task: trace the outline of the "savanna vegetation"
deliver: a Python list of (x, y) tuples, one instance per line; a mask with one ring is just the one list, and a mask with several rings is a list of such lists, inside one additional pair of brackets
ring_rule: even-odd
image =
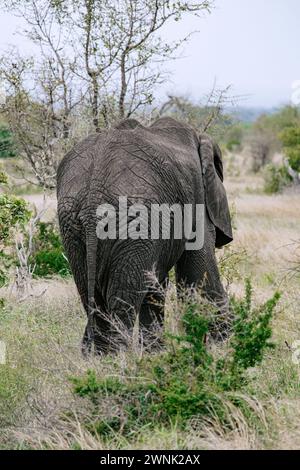
[[(299, 211), (300, 165), (300, 110), (295, 106), (284, 106), (250, 122), (236, 116), (231, 106), (230, 89), (219, 90), (214, 87), (207, 98), (197, 103), (186, 97), (170, 95), (163, 103), (155, 103), (154, 91), (167, 77), (165, 70), (158, 65), (162, 60), (171, 59), (188, 37), (171, 44), (162, 39), (161, 30), (168, 21), (180, 21), (183, 16), (203, 14), (211, 8), (210, 1), (188, 2), (102, 1), (7, 1), (1, 3), (2, 8), (21, 16), (27, 25), (25, 33), (38, 51), (33, 57), (22, 56), (15, 48), (0, 57), (0, 71), (7, 98), (1, 108), (0, 146), (0, 341), (6, 344), (6, 359), (0, 362), (0, 449), (258, 449), (299, 448), (300, 369), (295, 341), (300, 339), (299, 307), (300, 225)], [(217, 252), (223, 282), (229, 294), (233, 317), (228, 338), (223, 343), (215, 342), (208, 332), (219, 327), (213, 307), (198, 296), (178, 301), (172, 281), (167, 293), (167, 311), (164, 332), (157, 331), (158, 346), (156, 353), (145, 352), (134, 329), (128, 340), (130, 349), (115, 356), (82, 358), (80, 351), (80, 342), (86, 319), (60, 239), (56, 218), (55, 173), (60, 158), (72, 145), (90, 132), (97, 132), (125, 117), (134, 116), (145, 123), (161, 115), (169, 115), (193, 125), (201, 132), (209, 132), (222, 146), (225, 170), (225, 184), (231, 206), (234, 229), (234, 243)]]

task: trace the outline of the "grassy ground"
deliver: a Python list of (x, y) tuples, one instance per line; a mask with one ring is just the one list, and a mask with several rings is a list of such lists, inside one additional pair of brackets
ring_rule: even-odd
[[(79, 448), (93, 449), (112, 448), (172, 449), (225, 449), (282, 448), (295, 449), (300, 447), (300, 367), (292, 362), (292, 343), (300, 338), (299, 307), (300, 303), (299, 280), (289, 272), (298, 258), (296, 242), (300, 233), (299, 195), (292, 193), (270, 196), (263, 195), (262, 182), (259, 177), (240, 176), (228, 178), (226, 185), (234, 216), (235, 239), (231, 247), (218, 252), (225, 283), (230, 291), (242, 295), (245, 276), (252, 276), (255, 302), (259, 302), (269, 297), (277, 288), (283, 293), (273, 324), (275, 349), (268, 352), (262, 364), (255, 372), (257, 377), (243, 393), (253, 413), (251, 419), (246, 419), (239, 409), (228, 403), (228, 415), (231, 425), (225, 427), (218, 417), (212, 414), (209, 418), (193, 422), (183, 431), (175, 424), (168, 426), (157, 423), (154, 430), (145, 426), (129, 439), (117, 433), (108, 441), (97, 438), (83, 427), (84, 417), (89, 414), (88, 403), (74, 395), (69, 377), (81, 375), (92, 367), (101, 376), (116, 374), (122, 377), (130, 371), (134, 374), (133, 366), (140, 358), (143, 352), (134, 350), (115, 358), (83, 360), (80, 353), (80, 342), (85, 323), (85, 317), (73, 283), (69, 280), (54, 279), (47, 281), (34, 281), (32, 292), (22, 300), (9, 290), (4, 290), (0, 293), (5, 299), (5, 304), (0, 313), (0, 340), (5, 341), (7, 348), (7, 363), (0, 366), (0, 448), (48, 448), (52, 449)], [(169, 319), (177, 311), (171, 292), (167, 307)]]

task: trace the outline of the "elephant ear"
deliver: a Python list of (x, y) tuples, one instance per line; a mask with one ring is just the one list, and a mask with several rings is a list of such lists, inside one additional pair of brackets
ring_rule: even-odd
[(206, 135), (201, 135), (199, 138), (199, 151), (202, 169), (203, 178), (205, 193), (205, 201), (208, 214), (216, 229), (216, 247), (221, 247), (227, 244), (233, 240), (230, 213), (225, 189), (223, 185), (223, 167), (221, 151), (218, 145), (212, 142), (212, 140)]

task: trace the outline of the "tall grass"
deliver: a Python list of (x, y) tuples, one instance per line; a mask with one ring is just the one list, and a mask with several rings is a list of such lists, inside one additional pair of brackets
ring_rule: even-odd
[[(34, 297), (16, 305), (9, 298), (2, 308), (0, 317), (1, 337), (7, 344), (7, 364), (0, 367), (0, 444), (2, 448), (81, 448), (88, 449), (119, 448), (210, 448), (215, 445), (224, 448), (270, 446), (275, 434), (272, 415), (277, 421), (282, 412), (274, 404), (273, 377), (263, 377), (261, 366), (242, 374), (243, 387), (222, 383), (216, 367), (228, 360), (222, 378), (232, 375), (241, 379), (240, 372), (230, 366), (235, 351), (242, 351), (229, 341), (223, 345), (212, 343), (206, 347), (202, 341), (210, 320), (198, 316), (199, 322), (193, 323), (201, 304), (177, 304), (171, 296), (168, 302), (168, 312), (174, 311), (174, 318), (182, 318), (186, 328), (176, 327), (166, 338), (166, 350), (153, 354), (132, 348), (125, 352), (103, 358), (92, 357), (87, 361), (81, 357), (79, 346), (85, 320), (78, 298), (72, 294), (73, 287), (69, 281), (48, 281), (49, 290), (44, 297)], [(297, 388), (296, 375), (282, 375), (274, 362), (274, 357), (283, 354), (275, 349), (275, 353), (266, 353), (263, 366), (269, 362), (268, 369), (275, 368), (278, 374), (278, 380), (283, 380), (292, 395)]]

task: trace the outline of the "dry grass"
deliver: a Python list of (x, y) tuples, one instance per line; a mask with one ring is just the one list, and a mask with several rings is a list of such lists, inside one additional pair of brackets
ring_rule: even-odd
[[(283, 293), (278, 315), (274, 322), (274, 337), (278, 346), (265, 360), (257, 372), (258, 378), (248, 400), (260, 425), (259, 429), (247, 421), (240, 411), (228, 404), (228, 416), (232, 424), (231, 429), (225, 429), (216, 417), (209, 420), (191, 424), (189, 431), (182, 431), (176, 427), (162, 428), (158, 422), (155, 430), (142, 429), (135, 439), (128, 441), (118, 435), (108, 443), (96, 438), (83, 427), (81, 417), (90, 413), (82, 401), (78, 402), (73, 395), (68, 377), (81, 374), (91, 367), (103, 376), (116, 371), (121, 375), (132, 369), (134, 362), (131, 351), (114, 358), (84, 360), (80, 353), (80, 342), (85, 323), (85, 316), (72, 281), (57, 279), (46, 281), (34, 281), (32, 293), (21, 303), (9, 289), (0, 293), (6, 300), (6, 305), (0, 316), (1, 340), (6, 342), (8, 355), (7, 364), (0, 366), (0, 448), (34, 448), (67, 449), (77, 447), (88, 449), (119, 448), (162, 449), (210, 449), (299, 448), (300, 443), (299, 408), (300, 392), (299, 381), (300, 367), (292, 363), (292, 352), (290, 348), (295, 339), (300, 339), (299, 303), (299, 278), (291, 277), (288, 269), (296, 258), (295, 240), (299, 239), (300, 228), (299, 207), (299, 196), (291, 193), (274, 196), (265, 196), (255, 189), (261, 187), (260, 177), (243, 177), (229, 178), (227, 185), (230, 200), (236, 207), (236, 233), (232, 250), (246, 250), (246, 256), (240, 258), (235, 268), (238, 274), (230, 288), (232, 292), (241, 293), (244, 275), (251, 275), (254, 279), (255, 296), (258, 300), (267, 298), (278, 286)], [(169, 319), (174, 311), (174, 292), (170, 292), (167, 309)]]

